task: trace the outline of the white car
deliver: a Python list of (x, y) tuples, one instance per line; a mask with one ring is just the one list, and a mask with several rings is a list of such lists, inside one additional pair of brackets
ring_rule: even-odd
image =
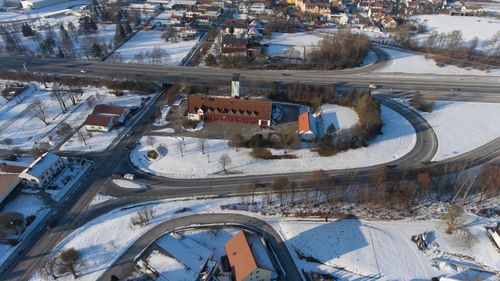
[(128, 173), (123, 176), (123, 177), (128, 180), (134, 180), (134, 178), (135, 178), (133, 174)]
[(87, 71), (83, 69), (81, 69), (80, 72), (83, 73), (87, 73)]
[(370, 83), (369, 88), (373, 89), (377, 89), (379, 86), (375, 84), (371, 84)]

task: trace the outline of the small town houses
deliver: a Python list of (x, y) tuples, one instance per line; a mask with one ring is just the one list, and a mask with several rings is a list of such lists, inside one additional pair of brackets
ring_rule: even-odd
[(130, 109), (123, 107), (116, 106), (103, 104), (97, 104), (92, 113), (88, 115), (84, 123), (84, 127), (87, 131), (91, 131), (108, 132), (116, 125), (124, 123), (126, 118), (130, 112)]

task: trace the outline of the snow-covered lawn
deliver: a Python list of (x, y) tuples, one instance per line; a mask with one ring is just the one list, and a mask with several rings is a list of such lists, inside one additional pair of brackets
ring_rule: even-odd
[[(180, 38), (174, 43), (170, 41), (166, 42), (161, 37), (164, 31), (156, 30), (142, 30), (136, 34), (116, 51), (115, 54), (119, 53), (124, 62), (147, 63), (152, 63), (146, 54), (151, 54), (154, 48), (159, 47), (162, 51), (162, 64), (177, 65), (181, 64), (182, 61), (199, 40), (195, 39), (185, 41)], [(141, 53), (144, 55), (144, 61), (137, 60), (135, 56)]]
[[(198, 138), (185, 138), (182, 157), (177, 145), (182, 139), (178, 137), (156, 136), (157, 145), (162, 144), (167, 148), (168, 153), (157, 161), (151, 162), (147, 159), (146, 154), (151, 148), (142, 138), (141, 143), (131, 152), (131, 160), (139, 168), (150, 173), (167, 177), (180, 178), (202, 178), (220, 176), (222, 168), (219, 163), (219, 158), (226, 152), (233, 161), (227, 168), (236, 175), (252, 175), (276, 173), (289, 173), (303, 171), (313, 171), (323, 169), (341, 169), (370, 166), (391, 161), (400, 158), (411, 150), (416, 142), (416, 138), (414, 130), (410, 123), (403, 117), (389, 108), (382, 106), (382, 118), (385, 124), (382, 130), (383, 134), (377, 137), (369, 146), (340, 153), (331, 157), (322, 157), (308, 149), (301, 149), (289, 152), (296, 155), (296, 159), (269, 160), (255, 159), (249, 155), (250, 149), (236, 149), (228, 147), (227, 140), (208, 139), (207, 143), (206, 154), (202, 154), (198, 146)], [(346, 108), (337, 118), (347, 117), (346, 124), (353, 121), (353, 115)], [(274, 155), (283, 154), (283, 150), (272, 150)]]
[(412, 52), (408, 52), (397, 49), (387, 48), (380, 48), (384, 51), (389, 54), (391, 60), (388, 65), (381, 69), (377, 70), (377, 72), (394, 72), (418, 74), (439, 74), (462, 75), (483, 75), (500, 76), (500, 69), (493, 69), (488, 72), (470, 68), (461, 68), (451, 65), (446, 65), (442, 67), (438, 67), (433, 59), (427, 59), (421, 54)]
[[(439, 161), (454, 157), (472, 150), (500, 137), (500, 104), (493, 103), (460, 102), (454, 101), (436, 101), (433, 113), (421, 112), (420, 113), (434, 129), (438, 139), (438, 150), (432, 161)], [(406, 101), (397, 100), (404, 103), (409, 103)]]
[(139, 184), (129, 180), (123, 179), (115, 179), (114, 178), (113, 183), (123, 188), (134, 189), (138, 189), (143, 188), (143, 186)]
[(100, 193), (96, 193), (93, 199), (89, 204), (89, 206), (92, 206), (97, 205), (104, 202), (116, 199), (117, 198), (113, 196)]
[[(498, 219), (485, 219), (470, 215), (467, 219), (467, 226), (473, 235), (472, 243), (468, 246), (450, 235), (444, 233), (445, 225), (440, 220), (370, 221), (351, 219), (326, 222), (322, 220), (306, 220), (278, 217), (270, 217), (247, 212), (223, 210), (219, 207), (223, 204), (233, 204), (239, 202), (240, 198), (219, 198), (217, 199), (191, 199), (161, 200), (115, 210), (96, 219), (77, 229), (59, 244), (54, 251), (74, 247), (81, 252), (83, 265), (80, 271), (78, 280), (95, 280), (137, 239), (144, 233), (161, 222), (186, 215), (209, 213), (238, 213), (258, 217), (270, 223), (282, 236), (293, 258), (299, 269), (320, 271), (332, 273), (346, 280), (351, 280), (368, 275), (386, 280), (402, 280), (429, 279), (444, 273), (432, 266), (431, 259), (435, 257), (445, 257), (450, 259), (459, 260), (459, 256), (469, 256), (493, 270), (500, 270), (500, 260), (492, 242), (486, 237), (484, 225), (495, 223)], [(431, 246), (432, 251), (426, 254), (417, 250), (410, 240), (411, 236), (425, 232), (432, 232)], [(131, 226), (131, 220), (140, 209), (153, 207), (155, 215), (148, 227)], [(217, 255), (222, 253), (221, 245), (212, 245), (216, 242), (223, 243), (227, 237), (227, 234), (208, 242), (207, 235), (201, 235), (194, 232), (189, 236), (207, 246), (211, 244)], [(320, 263), (302, 261), (299, 256), (310, 256)], [(35, 274), (30, 280), (46, 280), (39, 274)], [(71, 280), (69, 274), (57, 280)], [(175, 212), (182, 209), (188, 211), (181, 213)], [(335, 267), (345, 267), (344, 271)]]
[(14, 199), (7, 204), (2, 210), (4, 212), (18, 212), (22, 214), (26, 217), (31, 215), (35, 215), (39, 212), (47, 207), (37, 194), (23, 194), (25, 193), (19, 195)]
[[(367, 276), (378, 277), (382, 280), (428, 280), (442, 273), (432, 265), (429, 259), (435, 256), (418, 251), (416, 245), (410, 240), (411, 236), (428, 231), (432, 231), (434, 238), (432, 242), (434, 247), (444, 255), (452, 258), (454, 253), (473, 257), (482, 264), (488, 265), (496, 270), (500, 269), (500, 262), (497, 251), (487, 236), (484, 227), (487, 220), (475, 217), (470, 219), (470, 229), (476, 239), (470, 248), (451, 235), (445, 234), (445, 225), (441, 220), (421, 221), (375, 221), (353, 220), (335, 220), (331, 222), (297, 221), (292, 219), (288, 220), (277, 220), (273, 225), (278, 229), (285, 239), (290, 252), (302, 252), (297, 255), (292, 255), (296, 264), (301, 268), (312, 270), (319, 269), (349, 280)], [(322, 263), (309, 262), (299, 258), (299, 255), (315, 258)], [(338, 268), (344, 268), (344, 272)], [(352, 275), (345, 271), (351, 271)]]
[(270, 39), (265, 39), (261, 40), (261, 44), (270, 44), (266, 51), (268, 55), (273, 56), (286, 56), (287, 50), (291, 47), (303, 58), (304, 50), (305, 48), (307, 53), (308, 52), (315, 48), (324, 37), (317, 34), (300, 32), (296, 33), (287, 33), (273, 32)]
[(429, 33), (417, 36), (417, 40), (425, 40), (429, 34), (436, 30), (439, 33), (449, 33), (455, 30), (461, 30), (464, 41), (468, 44), (474, 37), (478, 37), (479, 41), (479, 49), (484, 49), (485, 44), (488, 44), (490, 39), (500, 30), (500, 19), (481, 17), (466, 17), (446, 15), (442, 14), (443, 15), (421, 15), (413, 17), (420, 23), (427, 26)]
[(359, 119), (357, 113), (353, 109), (346, 107), (333, 104), (326, 104), (321, 106), (321, 116), (323, 120), (323, 125), (326, 133), (326, 130), (330, 124), (333, 124), (336, 130), (340, 130), (352, 128), (357, 123)]

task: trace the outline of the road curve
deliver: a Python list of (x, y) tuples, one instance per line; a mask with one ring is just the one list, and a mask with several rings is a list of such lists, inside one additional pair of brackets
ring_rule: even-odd
[(160, 236), (178, 229), (194, 225), (211, 225), (215, 224), (238, 225), (242, 225), (247, 226), (263, 237), (271, 246), (275, 253), (285, 273), (286, 277), (280, 280), (293, 281), (298, 281), (302, 280), (301, 275), (294, 262), (284, 242), (278, 232), (271, 226), (265, 222), (254, 217), (237, 214), (228, 214), (207, 214), (191, 215), (163, 222), (149, 230), (133, 243), (101, 276), (98, 280), (105, 281), (110, 280), (112, 275), (124, 278), (123, 274), (128, 273), (133, 267), (135, 263), (134, 258), (140, 254), (147, 246), (157, 240)]

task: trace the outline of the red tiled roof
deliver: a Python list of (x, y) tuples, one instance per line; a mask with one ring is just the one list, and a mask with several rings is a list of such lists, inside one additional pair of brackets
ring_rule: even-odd
[(25, 170), (27, 167), (20, 166), (10, 165), (4, 163), (0, 163), (0, 171), (2, 171), (6, 173), (16, 173), (18, 174)]
[(111, 121), (115, 118), (114, 116), (106, 115), (105, 115), (92, 114), (88, 115), (85, 121), (84, 125), (98, 126), (107, 127)]
[(4, 198), (13, 190), (12, 187), (16, 182), (18, 180), (18, 176), (15, 174), (0, 174), (0, 198)]
[(301, 114), (300, 113), (298, 120), (298, 131), (299, 133), (303, 133), (308, 131), (311, 130), (310, 125), (309, 116), (309, 112), (305, 112)]
[(214, 112), (220, 114), (228, 114), (254, 117), (263, 120), (271, 120), (272, 108), (272, 102), (268, 101), (250, 100), (208, 96), (188, 95), (188, 112), (193, 113), (197, 113), (200, 108), (206, 113)]
[(251, 250), (249, 245), (244, 231), (240, 231), (230, 240), (224, 245), (229, 262), (234, 272), (236, 281), (240, 281), (247, 277), (250, 273), (257, 269), (257, 264), (254, 258)]
[(125, 108), (117, 106), (115, 106), (104, 104), (99, 104), (97, 105), (96, 105), (92, 113), (93, 114), (105, 114), (120, 115), (124, 112)]

